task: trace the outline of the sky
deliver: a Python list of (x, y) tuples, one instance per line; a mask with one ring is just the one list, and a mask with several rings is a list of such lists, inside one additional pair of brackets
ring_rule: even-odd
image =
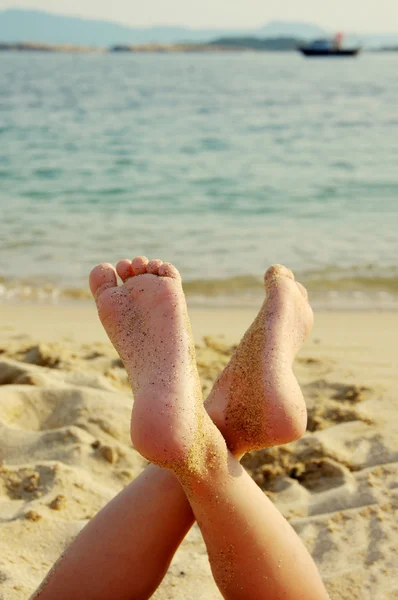
[(115, 21), (134, 26), (144, 26), (158, 24), (189, 26), (195, 28), (211, 27), (240, 28), (258, 27), (271, 20), (290, 20), (311, 22), (332, 31), (342, 31), (360, 33), (389, 33), (398, 31), (398, 0), (280, 0), (276, 1), (264, 0), (107, 0), (0, 0), (0, 9), (9, 8), (20, 8), (39, 9), (54, 12)]

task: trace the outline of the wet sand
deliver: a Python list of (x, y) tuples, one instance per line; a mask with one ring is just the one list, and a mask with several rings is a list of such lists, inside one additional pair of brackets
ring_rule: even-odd
[[(64, 307), (26, 306), (1, 306), (0, 344), (0, 599), (26, 599), (73, 537), (97, 511), (140, 472), (146, 463), (131, 447), (129, 436), (131, 397), (125, 371), (103, 332), (92, 305), (77, 304)], [(396, 489), (398, 453), (393, 427), (398, 403), (398, 363), (396, 349), (398, 313), (338, 312), (317, 314), (315, 330), (296, 361), (296, 372), (304, 391), (309, 412), (309, 429), (303, 439), (290, 445), (245, 456), (244, 463), (256, 481), (290, 521), (313, 554), (333, 600), (389, 600), (398, 597), (398, 585), (393, 571), (397, 560)], [(191, 310), (202, 389), (206, 395), (254, 315), (254, 311)], [(194, 598), (209, 600), (222, 598), (213, 582), (199, 530), (195, 527), (182, 545), (159, 591), (153, 596), (157, 600)]]

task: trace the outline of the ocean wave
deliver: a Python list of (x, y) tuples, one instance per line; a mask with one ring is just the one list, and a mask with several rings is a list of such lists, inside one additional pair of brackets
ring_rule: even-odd
[[(346, 269), (331, 267), (317, 271), (298, 273), (297, 277), (307, 288), (314, 306), (320, 308), (357, 308), (398, 309), (398, 267), (380, 269), (369, 264), (369, 266)], [(240, 307), (257, 306), (263, 297), (263, 280), (250, 274), (220, 279), (197, 279), (184, 282), (184, 290), (191, 305), (200, 306), (221, 306)], [(87, 286), (61, 287), (49, 282), (38, 284), (37, 282), (0, 279), (0, 302), (26, 302), (58, 303), (67, 301), (87, 301), (91, 296)]]

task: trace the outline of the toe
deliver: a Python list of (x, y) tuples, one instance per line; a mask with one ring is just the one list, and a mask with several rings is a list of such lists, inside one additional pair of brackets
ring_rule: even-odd
[(138, 275), (145, 274), (147, 271), (148, 260), (145, 256), (142, 256), (134, 258), (131, 264), (133, 275)]
[(169, 277), (175, 279), (181, 279), (180, 274), (176, 267), (170, 263), (165, 262), (161, 265), (158, 272), (159, 276), (165, 277)]
[(110, 263), (105, 263), (97, 266), (91, 271), (89, 279), (90, 288), (93, 295), (96, 300), (102, 292), (107, 289), (113, 287), (117, 287), (117, 277), (115, 268)]
[(308, 300), (308, 294), (307, 290), (300, 282), (296, 282), (297, 286), (299, 289), (301, 293), (306, 300)]
[(127, 279), (128, 279), (134, 275), (132, 269), (132, 264), (130, 260), (126, 259), (119, 261), (117, 265), (116, 266), (116, 270), (119, 276), (124, 283)]
[(154, 259), (149, 262), (147, 266), (147, 273), (154, 274), (152, 275), (157, 275), (159, 274), (159, 270), (163, 263), (162, 261), (158, 259)]
[(293, 272), (289, 269), (282, 265), (277, 264), (272, 266), (268, 269), (265, 275), (265, 283), (269, 282), (278, 277), (286, 277), (292, 280), (295, 280)]

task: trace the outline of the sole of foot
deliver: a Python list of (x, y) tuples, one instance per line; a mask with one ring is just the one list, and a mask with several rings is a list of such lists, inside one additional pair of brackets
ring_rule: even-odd
[[(183, 465), (194, 470), (199, 464), (207, 447), (207, 437), (211, 428), (215, 429), (204, 408), (199, 378), (196, 366), (195, 351), (180, 275), (173, 265), (157, 260), (148, 261), (145, 257), (137, 257), (133, 261), (123, 260), (118, 263), (116, 269), (110, 264), (103, 264), (94, 268), (90, 275), (90, 287), (96, 302), (100, 319), (111, 341), (118, 352), (126, 368), (135, 395), (131, 423), (131, 440), (137, 451), (150, 461), (173, 470)], [(117, 273), (124, 284), (118, 287)]]
[(228, 365), (218, 379), (206, 403), (206, 409), (225, 439), (230, 451), (239, 456), (253, 450), (289, 443), (301, 437), (306, 430), (307, 414), (305, 402), (299, 385), (292, 369), (294, 358), (313, 326), (313, 315), (305, 288), (296, 281), (292, 272), (282, 265), (275, 265), (268, 270), (265, 276), (266, 299), (256, 319), (245, 335)]

